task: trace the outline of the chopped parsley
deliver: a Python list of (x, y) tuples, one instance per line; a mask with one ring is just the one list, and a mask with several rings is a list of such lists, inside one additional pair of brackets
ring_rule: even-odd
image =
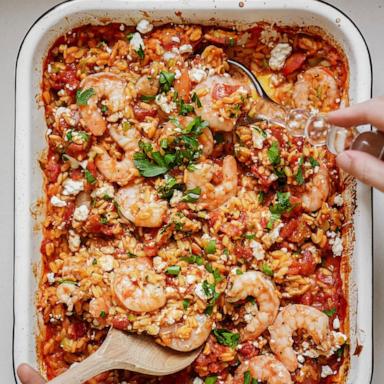
[(209, 240), (208, 244), (204, 247), (206, 254), (214, 254), (216, 251), (216, 241), (214, 240)]
[(101, 215), (100, 218), (100, 223), (102, 224), (106, 224), (108, 223), (108, 219), (105, 215)]
[(312, 157), (309, 157), (309, 161), (312, 167), (315, 168), (317, 166), (319, 166), (319, 162)]
[(334, 308), (327, 310), (323, 310), (323, 314), (324, 312), (328, 317), (332, 317), (336, 312), (336, 308)]
[(218, 378), (215, 374), (214, 376), (209, 376), (205, 378), (204, 383), (205, 384), (216, 384)]
[(140, 99), (142, 100), (140, 101), (147, 102), (154, 100), (156, 97), (156, 95), (141, 95)]
[(182, 257), (181, 260), (188, 262), (190, 264), (194, 264), (194, 263), (200, 266), (204, 264), (204, 261), (202, 257), (197, 255), (192, 254), (191, 256), (187, 257)]
[(106, 113), (108, 110), (108, 108), (104, 103), (101, 107), (101, 111), (102, 113)]
[(94, 184), (96, 181), (96, 179), (91, 172), (87, 169), (84, 170), (86, 181), (90, 184)]
[(249, 240), (255, 239), (256, 235), (257, 234), (244, 234), (243, 237)]
[(106, 315), (105, 311), (101, 311), (100, 313), (100, 317), (103, 318), (107, 317), (106, 316)]
[(136, 51), (137, 54), (141, 60), (143, 60), (145, 56), (145, 54), (142, 46), (140, 45), (139, 49), (137, 50)]
[(263, 264), (262, 267), (262, 272), (269, 276), (273, 276), (273, 271), (269, 265), (265, 264)]
[(231, 47), (235, 46), (235, 39), (232, 37), (230, 37), (229, 40), (229, 46)]
[(269, 207), (271, 213), (277, 214), (281, 214), (285, 212), (289, 212), (292, 206), (291, 207), (290, 198), (290, 193), (288, 192), (279, 192), (278, 190), (277, 195), (277, 202), (273, 205)]
[(274, 141), (271, 145), (267, 152), (268, 156), (269, 159), (272, 165), (278, 165), (280, 162), (280, 153), (279, 146), (277, 141)]
[(183, 309), (186, 310), (187, 310), (190, 304), (190, 300), (186, 299), (184, 299), (183, 302)]
[(82, 89), (77, 90), (76, 95), (76, 104), (82, 106), (88, 105), (87, 104), (89, 99), (94, 95), (95, 95), (95, 90), (92, 88), (86, 88), (88, 89), (80, 90)]
[(196, 103), (197, 107), (200, 108), (202, 107), (202, 104), (197, 94), (195, 92), (192, 94), (192, 98), (191, 98), (194, 103)]
[(180, 273), (181, 269), (182, 268), (178, 265), (174, 265), (169, 267), (166, 269), (166, 272), (167, 274), (176, 276)]
[(264, 201), (265, 196), (264, 192), (260, 191), (258, 194), (258, 201), (261, 205)]
[(302, 156), (299, 160), (298, 165), (299, 163), (298, 171), (296, 175), (296, 180), (299, 185), (303, 185), (304, 184), (303, 169), (303, 165), (304, 157)]
[(157, 192), (160, 198), (169, 200), (170, 199), (171, 199), (175, 190), (182, 190), (183, 188), (183, 184), (177, 182), (177, 180), (173, 177), (169, 177), (165, 179), (165, 183), (160, 186), (157, 188)]
[(239, 333), (235, 333), (230, 331), (226, 329), (215, 329), (214, 328), (213, 333), (216, 338), (217, 342), (222, 345), (228, 346), (232, 348), (234, 348), (238, 345), (240, 336)]
[(165, 93), (169, 91), (172, 86), (175, 79), (175, 74), (171, 72), (163, 71), (161, 71), (159, 77), (160, 87), (160, 91)]
[(192, 112), (194, 112), (194, 108), (193, 105), (189, 104), (187, 104), (181, 99), (179, 99), (177, 103), (179, 110), (179, 115), (185, 116)]
[(236, 275), (242, 275), (243, 273), (243, 271), (239, 268), (237, 268), (236, 271)]
[(187, 190), (182, 198), (183, 203), (184, 202), (193, 203), (197, 201), (200, 197), (201, 193), (201, 188), (199, 187), (195, 187), (195, 188), (188, 190)]

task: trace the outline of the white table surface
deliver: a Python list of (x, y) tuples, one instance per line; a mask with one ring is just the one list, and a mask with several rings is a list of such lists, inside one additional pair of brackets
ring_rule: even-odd
[[(12, 366), (12, 340), (13, 250), (13, 143), (14, 121), (14, 74), (16, 57), (19, 46), (25, 34), (33, 22), (45, 11), (61, 1), (55, 0), (0, 0), (0, 131), (0, 197), (0, 242), (1, 246), (0, 263), (0, 370), (0, 382), (5, 384), (14, 382)], [(384, 94), (384, 48), (383, 44), (384, 26), (384, 0), (329, 0), (329, 2), (341, 9), (354, 20), (367, 40), (372, 57), (374, 70), (374, 95)], [(375, 265), (374, 272), (374, 312), (375, 332), (374, 336), (375, 354), (375, 367), (373, 383), (380, 384), (384, 382), (384, 277), (384, 238), (383, 234), (384, 222), (384, 195), (374, 191), (374, 261)]]

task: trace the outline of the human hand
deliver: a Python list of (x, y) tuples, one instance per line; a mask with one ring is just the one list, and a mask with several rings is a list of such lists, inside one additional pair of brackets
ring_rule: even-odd
[(30, 366), (26, 364), (21, 364), (17, 369), (17, 374), (22, 384), (44, 384), (45, 380), (43, 379), (39, 373)]
[[(347, 150), (337, 156), (337, 165), (342, 169), (355, 177), (364, 183), (374, 187), (384, 192), (384, 162), (364, 152), (353, 150)], [(379, 130), (384, 131), (384, 97), (378, 97), (368, 101), (354, 105), (348, 108), (342, 109), (329, 113), (328, 120), (331, 124), (344, 127), (349, 127), (364, 124), (372, 124)]]

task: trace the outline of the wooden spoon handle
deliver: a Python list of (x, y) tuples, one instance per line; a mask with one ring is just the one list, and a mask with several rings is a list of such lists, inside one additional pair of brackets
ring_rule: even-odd
[(73, 364), (68, 370), (63, 373), (47, 383), (48, 384), (80, 384), (101, 373), (114, 368), (113, 363), (97, 352), (96, 352), (81, 362), (77, 364)]

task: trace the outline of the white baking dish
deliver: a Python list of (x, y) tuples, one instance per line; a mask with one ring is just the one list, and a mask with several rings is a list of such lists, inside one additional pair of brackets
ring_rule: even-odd
[[(35, 344), (36, 319), (34, 304), (36, 280), (31, 267), (40, 260), (39, 248), (41, 236), (36, 228), (39, 218), (31, 214), (31, 209), (42, 196), (42, 177), (37, 160), (46, 143), (44, 138), (45, 126), (43, 110), (35, 100), (39, 92), (43, 57), (56, 38), (72, 28), (87, 23), (97, 24), (107, 20), (135, 24), (145, 15), (155, 22), (187, 22), (209, 24), (248, 24), (263, 20), (284, 24), (315, 25), (330, 33), (343, 47), (348, 57), (350, 66), (350, 99), (352, 103), (368, 99), (371, 95), (371, 67), (369, 54), (363, 38), (354, 24), (342, 13), (329, 5), (311, 0), (248, 0), (243, 3), (238, 0), (160, 0), (135, 1), (127, 0), (75, 0), (60, 4), (42, 16), (29, 31), (21, 47), (17, 63), (16, 86), (15, 222), (14, 339), (13, 353), (15, 367), (22, 362), (36, 363)], [(357, 190), (357, 209), (354, 217), (356, 238), (355, 249), (351, 263), (352, 269), (350, 285), (351, 289), (351, 367), (347, 383), (365, 384), (370, 382), (372, 373), (372, 222), (371, 189), (358, 183)], [(364, 346), (359, 356), (352, 355), (357, 344)]]

